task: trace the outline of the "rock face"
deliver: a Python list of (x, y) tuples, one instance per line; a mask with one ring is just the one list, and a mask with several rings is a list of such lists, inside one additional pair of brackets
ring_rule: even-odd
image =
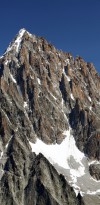
[[(55, 169), (41, 153), (37, 157), (34, 153), (30, 153), (30, 149), (27, 145), (27, 141), (23, 138), (24, 139), (21, 139), (17, 137), (13, 137), (10, 142), (7, 152), (8, 159), (5, 164), (4, 169), (4, 173), (1, 179), (0, 186), (0, 203), (6, 205), (16, 204), (20, 205), (24, 204), (35, 205), (35, 204), (42, 205), (48, 204), (53, 205), (69, 204), (73, 205), (79, 203), (80, 199), (79, 197), (76, 198), (73, 188), (70, 187), (66, 181), (63, 175), (59, 175)], [(82, 198), (81, 196), (81, 200), (82, 202)]]
[(90, 165), (89, 170), (92, 177), (97, 180), (100, 180), (100, 164), (92, 164), (94, 165)]
[(36, 155), (31, 152), (29, 141), (35, 143), (36, 139), (38, 138), (48, 145), (53, 144), (61, 144), (65, 137), (63, 132), (71, 127), (76, 144), (79, 149), (92, 160), (100, 160), (100, 101), (100, 78), (95, 69), (92, 63), (86, 63), (79, 55), (74, 59), (71, 54), (57, 50), (54, 46), (50, 44), (42, 37), (37, 37), (29, 33), (24, 29), (22, 29), (11, 43), (5, 53), (0, 59), (0, 149), (1, 153), (0, 164), (1, 168), (0, 179), (0, 204), (5, 205), (36, 205), (45, 205), (84, 204), (83, 200), (79, 193), (77, 198), (73, 190), (65, 180), (64, 176), (58, 174), (56, 170), (42, 154)]

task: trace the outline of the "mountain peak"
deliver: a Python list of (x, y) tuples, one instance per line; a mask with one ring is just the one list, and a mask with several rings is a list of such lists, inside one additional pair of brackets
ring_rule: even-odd
[[(49, 43), (42, 37), (38, 37), (29, 33), (26, 29), (22, 28), (18, 33), (10, 44), (3, 57), (0, 61), (0, 153), (0, 162), (1, 166), (0, 171), (0, 204), (5, 205), (15, 204), (18, 205), (50, 204), (57, 205), (66, 204), (83, 205), (82, 200), (88, 201), (85, 205), (89, 204), (95, 205), (99, 204), (99, 199), (100, 189), (100, 134), (99, 130), (100, 126), (100, 80), (92, 63), (86, 63), (79, 55), (75, 58), (69, 53), (57, 50), (54, 46)], [(75, 192), (80, 202), (79, 204), (76, 200)], [(95, 195), (93, 200), (91, 199), (91, 195)], [(69, 185), (74, 187), (69, 189)], [(83, 198), (79, 195), (82, 194)], [(72, 191), (74, 189), (75, 193)]]
[(18, 54), (20, 47), (24, 34), (27, 33), (25, 32), (30, 33), (25, 30), (27, 29), (23, 28), (21, 29), (20, 29), (18, 33), (11, 43), (9, 45), (5, 53), (3, 54), (9, 53), (7, 52), (12, 51), (15, 50)]
[(21, 28), (18, 33), (20, 34), (21, 33), (26, 32), (28, 31), (24, 28)]

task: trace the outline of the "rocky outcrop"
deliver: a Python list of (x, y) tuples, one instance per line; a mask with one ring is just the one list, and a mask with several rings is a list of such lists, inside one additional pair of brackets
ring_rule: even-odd
[(97, 180), (100, 180), (100, 164), (92, 164), (91, 166), (90, 164), (89, 170), (92, 177)]
[(89, 158), (93, 159), (96, 158), (99, 160), (100, 160), (100, 132), (94, 132), (90, 137), (88, 140), (86, 148), (86, 153), (88, 154)]

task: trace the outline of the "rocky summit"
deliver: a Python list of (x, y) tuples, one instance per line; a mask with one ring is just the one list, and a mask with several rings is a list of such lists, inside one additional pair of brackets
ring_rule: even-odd
[(86, 205), (96, 205), (100, 204), (100, 77), (92, 63), (86, 62), (79, 56), (73, 57), (70, 53), (57, 50), (54, 46), (49, 43), (42, 37), (38, 37), (29, 33), (29, 32), (22, 28), (10, 44), (4, 54), (0, 58), (0, 205)]

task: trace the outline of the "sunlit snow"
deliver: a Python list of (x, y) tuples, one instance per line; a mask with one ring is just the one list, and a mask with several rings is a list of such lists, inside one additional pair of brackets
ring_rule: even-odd
[(88, 100), (91, 102), (92, 101), (90, 97), (91, 96), (88, 96)]
[[(37, 156), (40, 152), (41, 153), (54, 165), (56, 164), (61, 167), (65, 169), (70, 169), (71, 174), (73, 178), (78, 177), (84, 175), (84, 167), (81, 161), (84, 157), (84, 154), (78, 150), (78, 149), (75, 144), (75, 141), (73, 137), (70, 133), (70, 129), (68, 130), (63, 132), (63, 135), (65, 135), (65, 138), (61, 144), (54, 144), (48, 145), (43, 142), (39, 139), (38, 138), (35, 144), (30, 142), (29, 142), (31, 146), (33, 152), (35, 152)], [(71, 169), (70, 168), (70, 157), (72, 157), (78, 164), (79, 162), (79, 168), (77, 170)]]
[(70, 77), (66, 75), (65, 75), (67, 79), (68, 82), (70, 82)]
[(72, 93), (70, 95), (72, 100), (76, 100), (75, 99)]
[(41, 85), (41, 82), (39, 78), (37, 78), (38, 84)]
[[(32, 151), (36, 153), (37, 156), (40, 153), (42, 153), (56, 169), (59, 172), (57, 173), (62, 173), (65, 177), (68, 182), (69, 180), (70, 185), (73, 187), (76, 194), (76, 195), (80, 192), (82, 196), (85, 194), (98, 194), (99, 192), (99, 186), (100, 182), (97, 181), (93, 179), (90, 175), (88, 170), (89, 164), (90, 163), (82, 152), (77, 148), (74, 137), (73, 136), (71, 133), (71, 128), (68, 129), (70, 130), (66, 130), (62, 133), (65, 137), (61, 144), (52, 144), (48, 145), (39, 139), (38, 138), (35, 144), (29, 141), (30, 146), (31, 144)], [(88, 179), (88, 184), (87, 182)]]
[(10, 72), (10, 76), (13, 82), (16, 83), (16, 81), (12, 74)]
[(88, 189), (87, 194), (92, 195), (97, 195), (95, 194), (100, 193), (100, 189), (99, 189), (95, 191), (91, 191), (89, 190)]
[(28, 106), (27, 102), (24, 102), (24, 108), (28, 107)]
[(16, 52), (18, 52), (20, 47), (20, 44), (22, 40), (23, 34), (24, 34), (26, 30), (25, 29), (21, 29), (19, 32), (19, 33), (15, 41), (13, 42), (15, 43), (10, 44), (7, 49), (5, 53), (5, 54), (10, 51), (13, 49), (11, 48), (15, 48), (16, 50)]

